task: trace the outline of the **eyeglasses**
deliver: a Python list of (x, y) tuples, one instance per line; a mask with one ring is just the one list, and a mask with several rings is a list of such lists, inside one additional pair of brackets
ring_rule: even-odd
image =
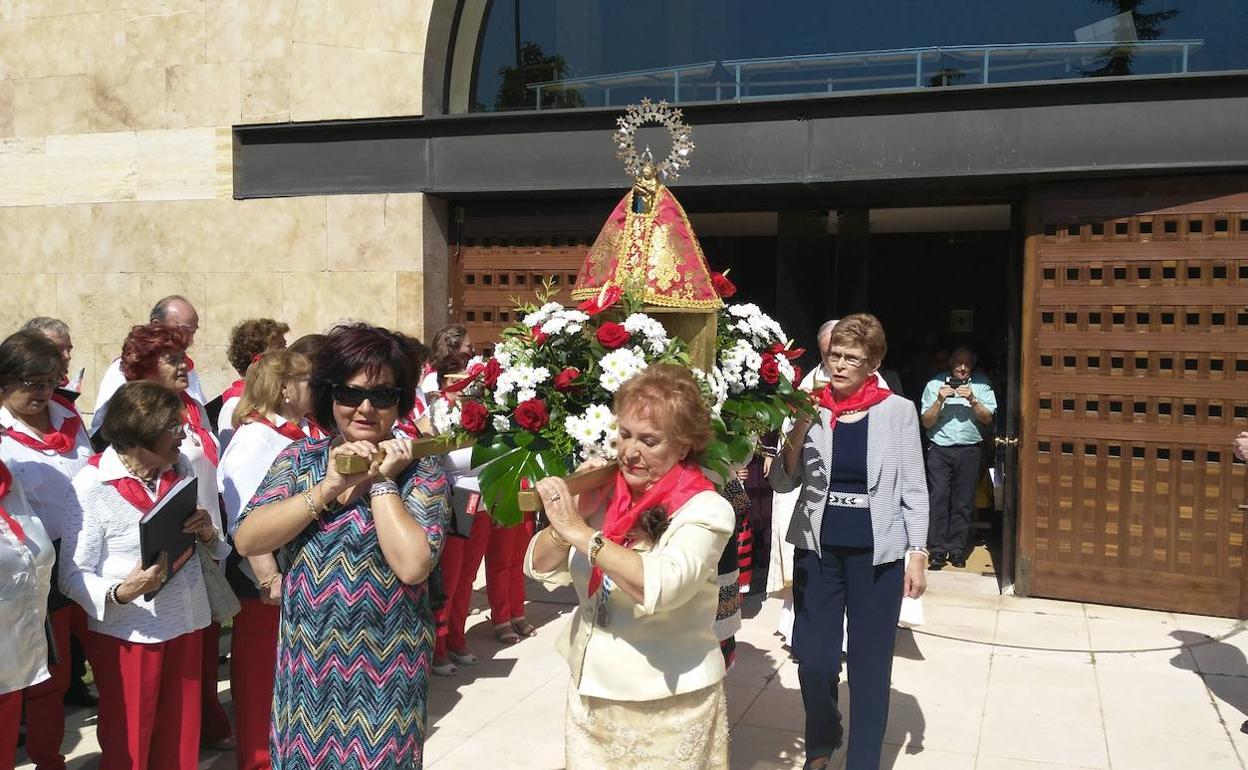
[(161, 356), (160, 360), (164, 363), (173, 367), (179, 367), (187, 363), (187, 358), (185, 352), (181, 353), (169, 353)]
[(185, 434), (183, 423), (178, 423), (164, 429), (164, 431), (176, 439), (181, 439)]
[(402, 391), (396, 386), (366, 389), (343, 384), (335, 384), (332, 389), (332, 397), (335, 402), (348, 407), (358, 407), (367, 399), (375, 409), (387, 409), (395, 406), (398, 402)]
[(843, 354), (836, 351), (830, 351), (824, 355), (824, 361), (830, 364), (834, 364), (843, 360), (846, 365), (852, 368), (856, 368), (861, 366), (866, 363), (867, 359), (854, 355), (848, 354)]

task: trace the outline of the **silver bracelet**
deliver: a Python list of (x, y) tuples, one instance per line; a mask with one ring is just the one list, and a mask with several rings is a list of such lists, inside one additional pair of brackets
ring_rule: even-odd
[(373, 482), (370, 487), (369, 494), (370, 498), (387, 495), (401, 496), (399, 488), (395, 481), (388, 479), (384, 479)]
[(913, 546), (908, 548), (908, 552), (912, 552), (921, 553), (925, 558), (929, 558), (930, 554), (928, 548), (921, 546)]

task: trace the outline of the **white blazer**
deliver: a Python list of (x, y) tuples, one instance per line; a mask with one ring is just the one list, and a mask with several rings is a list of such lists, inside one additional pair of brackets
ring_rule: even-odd
[[(669, 526), (651, 550), (638, 549), (644, 568), (644, 602), (639, 605), (618, 587), (609, 594), (608, 607), (609, 620), (605, 628), (595, 624), (597, 598), (590, 600), (586, 592), (591, 571), (587, 556), (572, 548), (567, 562), (546, 573), (534, 570), (532, 559), (537, 536), (530, 542), (525, 558), (525, 572), (534, 579), (553, 585), (574, 585), (579, 603), (556, 645), (571, 667), (572, 680), (581, 695), (624, 701), (650, 701), (695, 691), (718, 683), (725, 675), (724, 661), (713, 626), (718, 604), (717, 563), (734, 528), (735, 516), (730, 503), (714, 491), (700, 492), (671, 515)], [(586, 518), (594, 527), (601, 527), (605, 500), (591, 501), (582, 495), (581, 505), (598, 509)]]

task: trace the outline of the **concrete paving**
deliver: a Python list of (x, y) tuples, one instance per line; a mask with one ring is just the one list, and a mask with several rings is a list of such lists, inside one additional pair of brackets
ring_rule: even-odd
[[(948, 571), (931, 574), (924, 627), (899, 633), (883, 768), (954, 770), (1152, 770), (1156, 768), (1243, 769), (1248, 755), (1248, 735), (1239, 731), (1248, 713), (1248, 633), (1232, 620), (998, 595), (994, 578)], [(477, 595), (468, 643), (483, 661), (451, 678), (433, 677), (425, 766), (439, 770), (490, 768), (549, 770), (563, 767), (562, 725), (568, 673), (553, 644), (572, 600), (566, 591), (550, 593), (530, 584), (529, 619), (540, 627), (537, 636), (507, 648), (492, 640), (482, 595)], [(803, 760), (803, 714), (795, 667), (774, 633), (780, 600), (753, 598), (738, 640), (738, 662), (726, 677), (732, 732), (732, 768), (743, 770), (800, 767)], [(93, 715), (80, 711), (70, 715), (66, 749), (73, 770), (95, 767), (98, 757)], [(235, 769), (234, 755), (203, 753), (201, 768)], [(222, 668), (221, 692), (228, 703), (228, 681)], [(830, 768), (843, 768), (844, 753), (839, 751)], [(19, 756), (19, 769), (34, 769)]]

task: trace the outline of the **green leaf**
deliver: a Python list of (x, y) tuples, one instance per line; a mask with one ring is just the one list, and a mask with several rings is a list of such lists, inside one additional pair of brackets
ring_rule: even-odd
[(513, 445), (508, 442), (504, 436), (497, 436), (489, 443), (478, 443), (473, 446), (471, 457), (471, 466), (476, 467), (484, 465), (515, 449)]
[(520, 523), (523, 519), (523, 514), (519, 508), (518, 497), (520, 482), (526, 468), (530, 464), (532, 453), (522, 449), (517, 449), (499, 457), (484, 467), (479, 474), (478, 478), (481, 488), (482, 498), (491, 517), (502, 526), (508, 526)]

